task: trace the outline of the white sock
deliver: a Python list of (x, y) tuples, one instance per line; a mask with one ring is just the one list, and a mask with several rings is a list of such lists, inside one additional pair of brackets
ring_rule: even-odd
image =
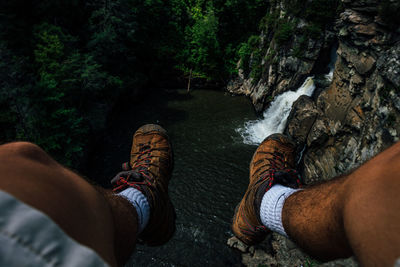
[(150, 214), (150, 207), (147, 199), (144, 194), (135, 188), (131, 187), (128, 188), (118, 193), (118, 195), (120, 195), (126, 198), (135, 208), (137, 212), (138, 216), (138, 233), (141, 233), (146, 226), (149, 220)]
[(286, 233), (282, 224), (282, 211), (285, 200), (292, 194), (300, 190), (301, 189), (294, 189), (278, 184), (271, 187), (264, 195), (262, 199), (260, 210), (260, 217), (262, 222), (264, 226), (271, 230), (287, 237), (288, 237)]

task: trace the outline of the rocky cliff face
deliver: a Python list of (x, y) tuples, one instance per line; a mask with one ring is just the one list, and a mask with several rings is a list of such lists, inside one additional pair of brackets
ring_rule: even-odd
[(321, 92), (314, 100), (303, 97), (296, 102), (288, 123), (286, 133), (292, 136), (300, 146), (305, 145), (306, 149), (304, 156), (303, 173), (306, 183), (329, 179), (345, 172), (359, 165), (395, 142), (399, 140), (400, 122), (400, 77), (400, 32), (391, 30), (381, 19), (378, 15), (378, 1), (350, 1), (344, 0), (345, 11), (341, 13), (336, 26), (339, 41), (338, 56), (332, 82), (328, 89)]
[[(342, 0), (343, 7), (333, 29), (333, 38), (330, 30), (324, 33), (324, 38), (309, 42), (305, 54), (312, 50), (313, 54), (301, 59), (296, 59), (289, 55), (291, 47), (279, 52), (279, 60), (275, 63), (265, 63), (267, 70), (256, 84), (243, 76), (243, 70), (227, 89), (234, 93), (241, 93), (250, 96), (257, 110), (261, 110), (268, 103), (267, 99), (287, 90), (293, 89), (304, 80), (304, 76), (311, 74), (321, 56), (321, 52), (337, 37), (338, 42), (337, 59), (332, 81), (328, 88), (319, 88), (313, 97), (302, 96), (294, 103), (285, 132), (293, 138), (304, 153), (299, 165), (306, 183), (310, 184), (323, 180), (327, 180), (351, 170), (399, 140), (400, 126), (400, 34), (399, 25), (390, 25), (382, 16), (380, 11), (382, 1), (372, 0)], [(243, 257), (245, 264), (251, 266), (262, 264), (274, 264), (284, 266), (299, 266), (308, 261), (307, 256), (303, 254), (289, 241), (274, 234), (267, 245), (268, 249), (261, 247), (248, 250)], [(325, 265), (357, 264), (353, 261), (333, 262)], [(231, 244), (238, 244), (231, 239)]]
[[(325, 70), (321, 65), (327, 66), (329, 58), (329, 52), (336, 40), (333, 30), (333, 18), (323, 23), (318, 25), (303, 17), (305, 11), (295, 11), (289, 12), (291, 9), (292, 1), (284, 0), (286, 1), (270, 1), (271, 5), (261, 25), (262, 30), (257, 47), (250, 56), (248, 60), (243, 58), (239, 64), (238, 76), (231, 80), (226, 89), (231, 93), (249, 96), (256, 110), (260, 112), (266, 108), (271, 100), (276, 96), (286, 91), (295, 89), (301, 85), (307, 76), (314, 71), (320, 72)], [(331, 4), (331, 8), (335, 9), (335, 5)], [(335, 1), (327, 1), (332, 3)]]

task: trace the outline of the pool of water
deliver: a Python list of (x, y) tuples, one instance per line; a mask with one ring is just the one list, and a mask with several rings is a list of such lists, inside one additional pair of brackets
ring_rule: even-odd
[(231, 235), (230, 224), (235, 206), (240, 200), (247, 186), (249, 162), (256, 146), (243, 144), (243, 139), (236, 130), (247, 121), (256, 119), (255, 113), (248, 99), (244, 97), (235, 97), (221, 91), (195, 90), (189, 94), (184, 90), (165, 90), (154, 93), (152, 97), (138, 103), (122, 103), (111, 121), (104, 138), (102, 138), (92, 156), (88, 176), (106, 186), (108, 181), (119, 169), (121, 163), (128, 160), (132, 134), (140, 126), (146, 123), (158, 123), (168, 131), (172, 141), (175, 157), (175, 167), (169, 189), (170, 195), (177, 212), (176, 232), (173, 238), (164, 246), (153, 248), (138, 245), (134, 260), (134, 266), (240, 266), (240, 254), (226, 246), (226, 241)]

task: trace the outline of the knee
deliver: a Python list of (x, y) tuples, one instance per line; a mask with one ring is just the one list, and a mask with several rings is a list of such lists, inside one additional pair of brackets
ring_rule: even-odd
[(0, 156), (1, 160), (9, 159), (13, 161), (20, 159), (23, 159), (45, 163), (49, 163), (52, 161), (46, 152), (37, 145), (29, 142), (14, 142), (6, 144), (0, 146)]

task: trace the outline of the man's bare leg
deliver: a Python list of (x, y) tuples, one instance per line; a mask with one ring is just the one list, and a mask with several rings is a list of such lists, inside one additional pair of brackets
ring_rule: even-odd
[(132, 254), (138, 236), (145, 245), (156, 246), (166, 243), (173, 236), (175, 229), (175, 211), (168, 195), (168, 184), (172, 174), (173, 164), (172, 148), (166, 131), (159, 125), (149, 124), (141, 127), (134, 133), (129, 166), (125, 165), (127, 170), (116, 175), (113, 180), (114, 192), (93, 186), (78, 175), (57, 163), (40, 148), (33, 144), (25, 142), (17, 142), (0, 146), (0, 190), (6, 191), (22, 201), (34, 207), (48, 215), (55, 222), (72, 238), (96, 251), (103, 259), (113, 266), (124, 264)]
[(80, 243), (93, 249), (107, 262), (113, 266), (120, 265), (126, 261), (132, 253), (136, 242), (137, 224), (136, 212), (132, 205), (125, 199), (103, 189), (98, 190), (78, 175), (57, 163), (36, 145), (24, 142), (17, 142), (0, 146), (0, 189), (11, 194), (22, 201), (34, 207), (48, 215), (54, 221), (71, 237)]
[(329, 182), (307, 188), (303, 190), (298, 189), (300, 185), (299, 177), (295, 168), (295, 145), (288, 137), (281, 134), (275, 134), (266, 138), (255, 151), (250, 166), (250, 174), (249, 185), (234, 214), (232, 226), (233, 233), (246, 244), (251, 245), (261, 242), (271, 230), (290, 237), (302, 248), (311, 255), (322, 260), (330, 260), (355, 255), (363, 266), (393, 266), (400, 253), (400, 143), (393, 146), (366, 163), (350, 174), (342, 176)]
[(283, 226), (290, 237), (302, 248), (314, 257), (324, 260), (350, 256), (354, 254), (363, 266), (393, 266), (395, 261), (400, 255), (400, 143), (397, 143), (362, 166), (347, 176), (343, 176), (325, 184), (318, 185), (292, 194), (285, 202), (282, 213)]

